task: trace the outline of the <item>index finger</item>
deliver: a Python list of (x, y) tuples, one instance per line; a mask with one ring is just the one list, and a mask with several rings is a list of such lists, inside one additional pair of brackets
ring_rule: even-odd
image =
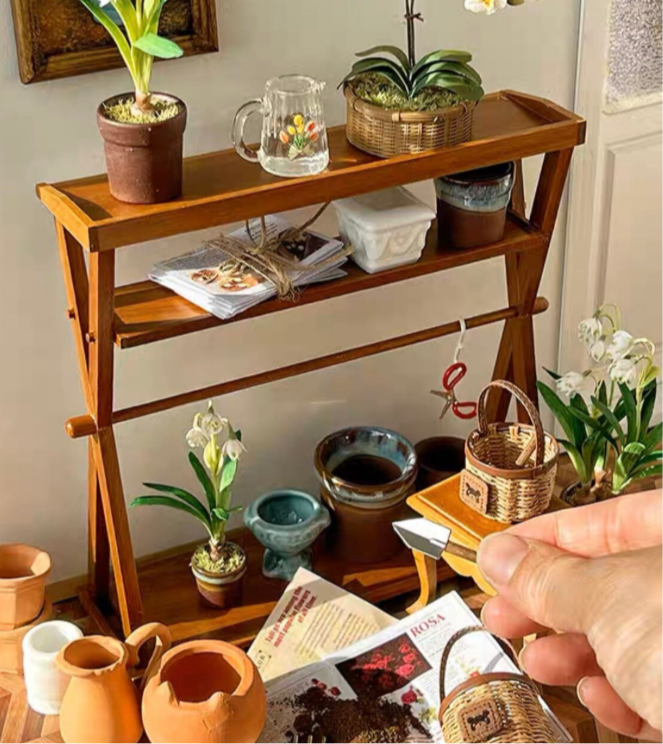
[(550, 544), (570, 553), (585, 557), (596, 557), (661, 545), (663, 541), (663, 491), (656, 490), (641, 493), (621, 496), (589, 506), (563, 510), (542, 516), (517, 525), (507, 530), (512, 534)]

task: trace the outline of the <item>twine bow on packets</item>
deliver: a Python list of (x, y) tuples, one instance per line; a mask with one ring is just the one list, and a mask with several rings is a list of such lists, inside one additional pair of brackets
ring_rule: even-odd
[(322, 215), (330, 205), (328, 201), (309, 220), (299, 227), (290, 227), (270, 237), (264, 216), (260, 216), (260, 238), (259, 243), (255, 238), (248, 220), (246, 222), (246, 230), (252, 244), (248, 245), (240, 239), (227, 235), (222, 235), (205, 243), (206, 247), (213, 247), (223, 250), (230, 258), (218, 266), (217, 274), (231, 273), (241, 267), (247, 268), (264, 279), (273, 283), (276, 289), (277, 296), (281, 299), (295, 299), (297, 292), (296, 285), (298, 280), (307, 274), (319, 272), (326, 264), (336, 263), (340, 258), (350, 256), (354, 250), (349, 244), (331, 258), (312, 265), (303, 266), (287, 249), (287, 243), (300, 240), (304, 234)]

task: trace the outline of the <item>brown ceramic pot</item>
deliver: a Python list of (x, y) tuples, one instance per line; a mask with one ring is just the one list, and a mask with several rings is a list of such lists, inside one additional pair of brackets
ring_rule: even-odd
[(409, 490), (392, 503), (378, 509), (367, 509), (363, 507), (354, 506), (336, 499), (325, 489), (321, 489), (321, 498), (331, 513), (332, 521), (327, 534), (327, 547), (336, 557), (348, 562), (366, 564), (380, 563), (389, 560), (402, 550), (403, 543), (392, 527), (394, 521), (406, 519), (411, 512), (405, 502), (408, 496), (415, 491), (413, 483)]
[(239, 603), (242, 593), (244, 576), (247, 570), (248, 562), (245, 555), (244, 564), (233, 573), (221, 575), (208, 572), (191, 563), (191, 569), (196, 581), (197, 588), (202, 598), (211, 605), (218, 608), (226, 608), (235, 606)]
[(176, 97), (161, 93), (152, 94), (157, 98), (177, 104), (181, 109), (175, 117), (153, 124), (136, 124), (116, 122), (105, 116), (105, 108), (128, 98), (133, 98), (133, 94), (126, 93), (104, 101), (97, 110), (97, 120), (100, 132), (104, 140), (106, 161), (110, 192), (118, 200), (129, 203), (148, 204), (165, 202), (180, 196), (182, 191), (183, 149), (183, 137), (187, 120), (187, 110), (185, 104)]
[(434, 437), (420, 441), (415, 447), (419, 466), (417, 482), (417, 490), (423, 490), (444, 481), (462, 471), (465, 466), (465, 440), (455, 437)]
[(505, 230), (507, 209), (514, 183), (514, 162), (508, 162), (461, 173), (442, 177), (435, 180), (437, 193), (439, 234), (440, 243), (444, 246), (461, 249), (494, 243), (503, 239)]
[(15, 674), (21, 674), (23, 670), (23, 658), (22, 645), (23, 639), (27, 634), (31, 630), (38, 625), (51, 619), (53, 615), (53, 610), (50, 601), (46, 598), (44, 601), (43, 608), (38, 617), (31, 622), (20, 627), (10, 630), (0, 631), (0, 672)]
[(125, 644), (114, 638), (99, 636), (91, 636), (73, 641), (60, 651), (56, 659), (56, 665), (70, 680), (62, 704), (59, 721), (61, 734), (66, 744), (91, 743), (119, 743), (134, 744), (140, 740), (143, 732), (138, 693), (131, 680), (129, 668), (138, 666), (140, 647), (148, 641), (155, 638), (157, 642), (150, 662), (144, 676), (144, 685), (156, 670), (165, 651), (169, 649), (172, 641), (167, 627), (153, 622), (140, 628), (130, 635)]
[(414, 492), (417, 473), (417, 458), (412, 444), (400, 434), (380, 427), (353, 427), (336, 432), (325, 438), (317, 447), (314, 458), (315, 468), (322, 485), (321, 496), (331, 513), (332, 523), (327, 535), (328, 549), (336, 556), (346, 561), (369, 564), (387, 561), (402, 550), (403, 545), (391, 524), (407, 515), (406, 498)]
[(266, 718), (266, 696), (263, 682), (254, 664), (244, 652), (231, 644), (214, 640), (186, 642), (173, 649), (164, 656), (159, 670), (149, 681), (145, 689), (142, 706), (143, 721), (147, 735), (154, 742), (238, 742), (256, 742), (261, 732)]
[(43, 610), (45, 597), (45, 581), (51, 570), (51, 560), (46, 552), (30, 546), (19, 544), (0, 545), (0, 631), (12, 630), (33, 621)]

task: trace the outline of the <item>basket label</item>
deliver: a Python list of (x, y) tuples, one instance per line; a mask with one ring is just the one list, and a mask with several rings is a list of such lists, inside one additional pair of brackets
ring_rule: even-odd
[(465, 469), (461, 472), (460, 495), (460, 499), (473, 509), (483, 514), (487, 514), (488, 508), (489, 486), (479, 478)]
[(457, 720), (464, 742), (485, 742), (500, 732), (505, 726), (497, 704), (491, 694), (487, 693), (485, 697), (459, 707), (456, 712)]

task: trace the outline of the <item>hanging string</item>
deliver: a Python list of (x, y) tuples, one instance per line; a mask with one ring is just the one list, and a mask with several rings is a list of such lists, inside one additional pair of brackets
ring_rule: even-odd
[(461, 327), (461, 334), (457, 344), (454, 356), (454, 364), (457, 364), (460, 360), (461, 353), (464, 347), (464, 343), (467, 331), (467, 324), (465, 319), (461, 318), (459, 322)]

